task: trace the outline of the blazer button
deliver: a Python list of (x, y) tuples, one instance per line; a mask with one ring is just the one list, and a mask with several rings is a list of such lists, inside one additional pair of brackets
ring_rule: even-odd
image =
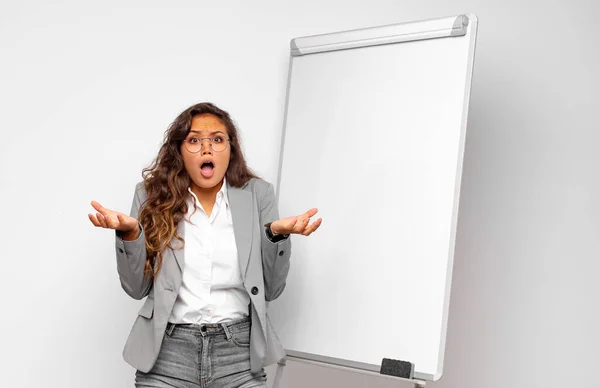
[(257, 295), (259, 291), (257, 287), (253, 287), (251, 290), (251, 292), (253, 295)]
[(279, 256), (283, 256), (284, 255), (284, 251), (280, 251), (279, 254)]
[(122, 253), (124, 252), (122, 248), (119, 248), (119, 252)]

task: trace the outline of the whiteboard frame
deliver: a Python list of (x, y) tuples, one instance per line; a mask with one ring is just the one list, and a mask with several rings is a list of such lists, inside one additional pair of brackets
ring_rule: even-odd
[[(333, 51), (430, 39), (450, 38), (463, 36), (469, 39), (469, 53), (461, 122), (454, 197), (450, 234), (450, 244), (444, 303), (443, 308), (441, 338), (439, 351), (438, 370), (434, 375), (415, 371), (414, 378), (418, 385), (419, 380), (438, 381), (443, 373), (449, 304), (451, 295), (451, 286), (458, 215), (467, 124), (476, 42), (478, 19), (474, 13), (455, 16), (339, 32), (296, 38), (290, 41), (290, 56), (286, 92), (276, 191), (276, 201), (279, 202), (279, 196), (284, 153), (293, 65), (294, 57)], [(380, 371), (380, 365), (362, 363), (354, 361), (285, 349), (287, 355), (299, 360), (338, 367), (347, 368), (369, 374)]]

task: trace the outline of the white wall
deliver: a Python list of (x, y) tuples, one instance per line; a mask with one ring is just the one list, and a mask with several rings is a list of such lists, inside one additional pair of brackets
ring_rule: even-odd
[[(480, 22), (464, 169), (463, 187), (444, 378), (431, 387), (600, 387), (596, 371), (599, 361), (600, 241), (598, 164), (600, 65), (600, 28), (595, 20), (600, 6), (594, 1), (438, 0), (306, 1), (288, 2), (128, 2), (106, 1), (85, 6), (82, 2), (3, 2), (0, 15), (0, 171), (2, 214), (0, 241), (3, 248), (0, 293), (2, 299), (0, 387), (132, 387), (134, 371), (122, 361), (121, 350), (139, 305), (120, 290), (114, 260), (112, 233), (94, 229), (87, 219), (92, 198), (124, 212), (129, 209), (133, 186), (158, 149), (165, 128), (181, 110), (198, 101), (210, 100), (230, 111), (240, 126), (249, 163), (266, 179), (275, 181), (285, 94), (289, 40), (294, 37), (471, 12), (477, 13)], [(283, 380), (286, 387), (399, 387), (391, 380), (290, 363)]]

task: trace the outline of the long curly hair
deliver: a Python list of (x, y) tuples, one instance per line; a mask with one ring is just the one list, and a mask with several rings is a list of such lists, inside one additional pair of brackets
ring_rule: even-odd
[(157, 275), (162, 265), (162, 253), (165, 248), (174, 248), (171, 244), (174, 238), (185, 244), (184, 238), (177, 233), (177, 225), (187, 213), (188, 209), (186, 199), (189, 195), (188, 188), (192, 182), (185, 168), (181, 152), (181, 144), (189, 133), (192, 120), (195, 116), (203, 114), (212, 114), (219, 118), (227, 129), (230, 140), (231, 151), (229, 165), (225, 176), (229, 184), (234, 187), (244, 187), (251, 178), (259, 178), (248, 167), (241, 149), (241, 144), (236, 126), (228, 113), (211, 103), (206, 102), (194, 105), (182, 112), (167, 129), (164, 135), (163, 143), (156, 158), (149, 167), (143, 169), (142, 174), (147, 197), (139, 214), (139, 221), (144, 229), (147, 257), (144, 272), (145, 276), (149, 277)]

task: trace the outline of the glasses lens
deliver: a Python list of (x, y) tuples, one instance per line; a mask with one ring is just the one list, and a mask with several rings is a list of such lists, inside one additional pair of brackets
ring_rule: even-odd
[(222, 140), (220, 141), (222, 142), (212, 142), (212, 147), (215, 152), (221, 152), (225, 150), (226, 145), (226, 141)]
[(192, 153), (196, 153), (200, 151), (202, 143), (203, 142), (197, 141), (192, 142), (188, 141), (185, 141), (185, 146), (188, 151)]

